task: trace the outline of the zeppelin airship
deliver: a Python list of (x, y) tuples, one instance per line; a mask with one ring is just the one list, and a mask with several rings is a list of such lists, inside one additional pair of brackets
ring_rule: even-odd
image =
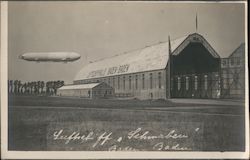
[(22, 55), (19, 56), (19, 58), (27, 61), (46, 62), (72, 62), (77, 60), (81, 58), (81, 57), (78, 53), (72, 52), (32, 52), (30, 53), (26, 53)]

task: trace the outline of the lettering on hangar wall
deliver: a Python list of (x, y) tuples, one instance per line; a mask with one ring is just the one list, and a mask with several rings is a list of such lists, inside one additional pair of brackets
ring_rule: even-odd
[(129, 72), (128, 71), (130, 65), (128, 64), (124, 64), (126, 65), (122, 65), (108, 68), (101, 69), (93, 71), (90, 72), (87, 77), (90, 78), (99, 77), (111, 75), (123, 73)]

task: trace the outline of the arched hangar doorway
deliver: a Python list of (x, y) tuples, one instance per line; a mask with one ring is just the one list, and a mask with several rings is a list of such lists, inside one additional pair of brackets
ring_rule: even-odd
[(186, 39), (171, 55), (171, 97), (176, 98), (220, 98), (220, 57), (204, 38), (198, 34), (193, 34)]

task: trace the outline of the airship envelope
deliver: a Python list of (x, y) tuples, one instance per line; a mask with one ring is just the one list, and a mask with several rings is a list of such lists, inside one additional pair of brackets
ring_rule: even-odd
[(19, 56), (19, 58), (25, 60), (29, 61), (44, 62), (70, 62), (78, 60), (81, 56), (77, 53), (73, 52), (29, 52), (31, 53), (26, 53)]

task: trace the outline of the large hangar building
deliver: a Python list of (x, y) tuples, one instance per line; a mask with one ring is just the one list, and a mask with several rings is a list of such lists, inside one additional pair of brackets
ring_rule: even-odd
[(83, 67), (76, 76), (73, 83), (74, 85), (96, 83), (103, 82), (110, 86), (114, 89), (114, 97), (129, 97), (141, 99), (160, 99), (175, 98), (179, 97), (184, 98), (219, 98), (221, 93), (220, 80), (220, 57), (203, 36), (197, 33), (194, 33), (187, 36), (166, 42), (163, 42), (140, 49), (115, 56), (90, 63)]

